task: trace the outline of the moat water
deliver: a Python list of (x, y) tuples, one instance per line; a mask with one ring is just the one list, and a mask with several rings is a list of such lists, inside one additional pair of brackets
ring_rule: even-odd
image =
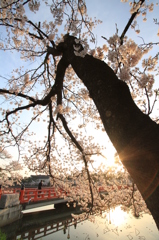
[(151, 215), (145, 214), (142, 217), (136, 218), (130, 213), (123, 212), (120, 207), (116, 207), (116, 209), (112, 210), (107, 213), (103, 213), (102, 216), (95, 216), (90, 220), (76, 219), (72, 219), (71, 212), (78, 214), (76, 210), (72, 209), (64, 210), (60, 210), (56, 211), (52, 205), (48, 206), (30, 210), (25, 210), (24, 213), (23, 218), (17, 222), (9, 225), (2, 229), (6, 234), (8, 240), (26, 239), (31, 240), (31, 239), (50, 240), (64, 240), (69, 239), (76, 240), (93, 240), (95, 239), (104, 240), (159, 240), (159, 232)]

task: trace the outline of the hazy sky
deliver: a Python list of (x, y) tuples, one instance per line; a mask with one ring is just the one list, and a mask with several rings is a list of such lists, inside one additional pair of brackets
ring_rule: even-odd
[[(93, 31), (96, 38), (96, 46), (100, 46), (107, 42), (100, 36), (108, 38), (114, 34), (116, 30), (116, 23), (119, 30), (119, 34), (120, 36), (125, 27), (131, 15), (129, 11), (130, 8), (128, 3), (123, 3), (119, 0), (86, 0), (88, 15), (94, 17), (103, 21), (103, 23), (98, 25)], [(155, 8), (154, 12), (150, 13), (148, 12), (147, 16), (147, 21), (145, 24), (143, 21), (143, 16), (138, 17), (138, 27), (141, 32), (137, 35), (133, 29), (128, 29), (127, 36), (133, 39), (140, 44), (143, 43), (143, 39), (146, 43), (152, 41), (156, 42), (159, 41), (159, 37), (157, 35), (158, 30), (158, 26), (153, 23), (153, 18), (157, 18), (159, 10), (159, 6)], [(10, 54), (9, 52), (1, 52), (0, 57), (0, 75), (7, 77), (9, 77), (12, 70), (18, 67), (21, 61), (17, 53)], [(39, 12), (35, 13), (37, 14), (29, 13), (28, 15), (33, 22), (37, 22), (46, 20), (51, 21), (53, 17), (49, 13), (49, 8), (44, 8), (42, 4)], [(3, 32), (4, 28), (0, 26), (0, 38), (4, 38)], [(0, 88), (4, 87), (5, 80), (0, 79)], [(29, 63), (25, 63), (26, 68), (31, 68), (33, 65)], [(152, 53), (156, 53), (158, 49), (157, 45)], [(156, 86), (159, 86), (159, 79), (157, 76)], [(159, 1), (152, 0), (154, 1), (149, 1), (149, 3), (153, 2), (154, 4)], [(36, 63), (39, 64), (39, 62)]]

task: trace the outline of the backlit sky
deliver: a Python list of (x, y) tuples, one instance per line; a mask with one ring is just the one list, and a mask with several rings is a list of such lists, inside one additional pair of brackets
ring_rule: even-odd
[[(106, 42), (100, 36), (104, 36), (108, 38), (114, 34), (116, 30), (116, 23), (119, 30), (119, 34), (120, 36), (125, 27), (131, 15), (129, 11), (130, 8), (128, 3), (123, 3), (119, 0), (86, 0), (87, 8), (88, 15), (94, 17), (103, 21), (103, 23), (98, 25), (93, 31), (96, 37), (97, 43), (96, 41), (97, 46)], [(153, 18), (158, 18), (159, 6), (155, 7), (153, 12), (147, 14), (147, 22), (145, 23), (142, 21), (143, 17), (138, 17), (137, 20), (139, 24), (139, 28), (141, 31), (138, 36), (132, 29), (128, 29), (127, 36), (133, 39), (140, 44), (143, 43), (141, 37), (147, 42), (154, 41), (158, 41), (159, 39), (157, 36), (158, 26), (153, 23)], [(1, 53), (0, 58), (0, 74), (4, 73), (7, 77), (9, 73), (13, 68), (19, 67), (19, 62), (17, 61), (16, 54), (11, 55), (6, 53), (5, 54)], [(47, 19), (48, 21), (52, 21), (52, 17), (49, 12), (49, 8), (47, 7), (44, 8), (41, 4), (40, 11), (35, 14), (31, 12), (28, 15), (33, 22), (37, 22), (41, 21), (42, 22)], [(3, 37), (3, 27), (0, 28), (0, 37), (4, 38)], [(158, 2), (158, 0), (150, 0), (149, 3), (153, 2), (154, 4)]]
[[(86, 0), (87, 7), (87, 11), (89, 16), (94, 17), (103, 21), (101, 25), (100, 23), (93, 31), (96, 38), (96, 45), (99, 46), (107, 42), (100, 36), (108, 38), (114, 34), (116, 30), (116, 23), (119, 30), (119, 34), (120, 36), (125, 27), (131, 15), (129, 11), (130, 8), (128, 3), (123, 3), (119, 0)], [(142, 37), (145, 42), (149, 42), (153, 41), (155, 42), (159, 41), (159, 37), (157, 37), (157, 32), (159, 27), (153, 23), (153, 18), (158, 18), (159, 6), (155, 7), (153, 12), (147, 14), (147, 22), (145, 23), (142, 21), (143, 17), (141, 16), (137, 18), (139, 28), (141, 32), (138, 36), (130, 27), (126, 35), (130, 38), (134, 39), (137, 43), (142, 44), (143, 42)], [(16, 53), (12, 54), (6, 53), (1, 52), (0, 57), (0, 75), (9, 76), (9, 73), (14, 69), (19, 66), (19, 60)], [(49, 13), (49, 7), (42, 7), (45, 6), (41, 4), (40, 11), (35, 14), (31, 12), (28, 15), (33, 22), (39, 22), (39, 21), (43, 22), (44, 20), (51, 21), (53, 17)], [(3, 32), (4, 28), (0, 26), (0, 36), (2, 39), (4, 35)], [(149, 3), (153, 2), (154, 4), (158, 2), (158, 0), (150, 0)], [(1, 81), (0, 88), (2, 83)]]
[[(119, 34), (120, 36), (125, 27), (131, 15), (129, 11), (130, 8), (128, 3), (123, 3), (119, 0), (86, 0), (87, 10), (89, 16), (94, 17), (103, 21), (103, 23), (98, 25), (93, 31), (96, 38), (96, 46), (101, 46), (106, 43), (104, 39), (103, 40), (101, 36), (108, 38), (114, 34), (116, 30), (116, 23), (119, 30)], [(135, 40), (139, 44), (143, 44), (143, 38), (145, 42), (159, 42), (159, 38), (157, 34), (159, 26), (158, 26), (153, 23), (153, 19), (158, 17), (159, 10), (159, 6), (155, 7), (154, 11), (151, 13), (148, 12), (147, 16), (147, 22), (145, 23), (142, 21), (143, 17), (138, 17), (137, 20), (139, 25), (138, 26), (141, 32), (137, 35), (133, 29), (129, 29), (126, 35), (131, 38)], [(10, 76), (11, 71), (19, 66), (19, 56), (15, 53), (11, 55), (5, 52), (5, 53), (1, 52), (0, 57), (0, 74), (6, 77)], [(33, 22), (37, 22), (46, 20), (51, 21), (53, 17), (49, 13), (49, 9), (43, 6), (39, 9), (41, 10), (35, 14), (29, 13), (30, 18)], [(110, 155), (113, 152), (111, 145), (108, 144), (108, 151)], [(4, 87), (4, 80), (0, 78), (0, 88)], [(0, 27), (0, 37), (3, 38), (3, 29), (4, 28)], [(159, 86), (159, 77), (156, 80), (155, 87)], [(157, 45), (152, 53), (155, 53), (159, 50)], [(153, 2), (154, 4), (159, 1), (149, 1), (149, 3)], [(29, 63), (25, 63), (26, 67), (29, 68)], [(107, 139), (102, 133), (102, 137), (104, 140)], [(101, 138), (98, 133), (99, 139)]]

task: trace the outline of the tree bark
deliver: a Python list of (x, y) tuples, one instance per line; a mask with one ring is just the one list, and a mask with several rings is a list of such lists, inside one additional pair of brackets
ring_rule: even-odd
[(146, 115), (141, 112), (132, 99), (128, 86), (123, 81), (119, 80), (111, 68), (106, 63), (91, 56), (87, 55), (83, 58), (75, 55), (73, 46), (75, 43), (73, 37), (69, 37), (65, 39), (63, 51), (63, 58), (71, 64), (75, 72), (85, 85), (98, 110), (105, 129), (109, 137), (117, 151), (123, 164), (126, 168), (135, 182), (147, 205), (155, 221), (159, 230), (159, 126)]

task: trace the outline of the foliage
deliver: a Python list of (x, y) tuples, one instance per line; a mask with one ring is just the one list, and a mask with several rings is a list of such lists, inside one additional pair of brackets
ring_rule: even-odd
[(1, 232), (1, 228), (0, 230), (0, 239), (2, 240), (6, 240), (6, 235), (5, 234)]
[[(28, 168), (36, 173), (42, 172), (50, 175), (55, 186), (59, 186), (71, 191), (70, 200), (76, 201), (87, 211), (90, 202), (92, 205), (91, 210), (95, 211), (102, 210), (106, 207), (122, 204), (128, 207), (132, 206), (137, 214), (147, 208), (133, 184), (129, 189), (124, 187), (129, 179), (128, 174), (124, 169), (120, 176), (126, 183), (119, 183), (115, 176), (120, 173), (111, 170), (112, 177), (107, 178), (103, 177), (102, 165), (98, 170), (94, 163), (97, 158), (103, 158), (103, 147), (97, 141), (96, 133), (103, 130), (100, 117), (88, 91), (81, 81), (75, 74), (71, 66), (63, 66), (63, 73), (58, 71), (59, 66), (66, 64), (62, 62), (59, 50), (68, 33), (76, 37), (74, 48), (74, 55), (84, 58), (87, 52), (91, 55), (107, 62), (120, 78), (130, 86), (133, 98), (136, 98), (136, 102), (145, 113), (150, 115), (153, 111), (158, 98), (158, 89), (153, 89), (155, 77), (159, 73), (158, 66), (158, 54), (151, 56), (145, 55), (158, 43), (145, 43), (138, 45), (133, 40), (126, 37), (126, 27), (120, 37), (117, 31), (111, 38), (103, 37), (106, 42), (102, 47), (93, 45), (96, 40), (92, 31), (95, 26), (102, 21), (90, 18), (87, 14), (87, 9), (85, 0), (61, 1), (36, 1), (32, 0), (24, 1), (1, 1), (0, 12), (0, 25), (3, 30), (0, 43), (0, 47), (7, 57), (14, 52), (17, 62), (12, 70), (0, 78), (3, 82), (0, 92), (1, 98), (0, 132), (1, 142), (3, 146), (1, 152), (13, 146), (17, 148), (19, 156)], [(130, 12), (135, 20), (131, 25), (136, 32), (137, 18), (140, 13), (145, 17), (145, 12), (152, 10), (153, 6), (143, 1), (130, 4)], [(47, 19), (41, 22), (32, 21), (40, 9), (40, 3), (44, 9), (50, 9), (51, 22)], [(78, 194), (74, 194), (74, 189), (71, 183), (65, 181), (70, 174), (76, 181)], [(98, 182), (106, 186), (105, 191), (110, 193), (101, 197), (98, 190)], [(94, 182), (93, 172), (98, 172), (97, 178)], [(117, 195), (118, 185), (122, 185), (122, 189)], [(93, 127), (96, 131), (87, 131)], [(51, 51), (55, 52), (51, 58)], [(143, 63), (139, 69), (139, 62)], [(109, 176), (109, 169), (105, 170)], [(110, 185), (114, 187), (110, 192)], [(154, 96), (153, 102), (149, 100)]]
[(11, 157), (6, 150), (2, 150), (1, 146), (0, 148), (0, 159), (2, 163), (1, 162), (0, 173), (0, 185), (7, 186), (12, 186), (16, 183), (20, 183), (20, 182), (22, 178), (21, 173), (19, 171), (23, 169), (21, 165), (18, 161), (15, 161), (11, 160), (7, 165), (6, 162), (11, 159)]

